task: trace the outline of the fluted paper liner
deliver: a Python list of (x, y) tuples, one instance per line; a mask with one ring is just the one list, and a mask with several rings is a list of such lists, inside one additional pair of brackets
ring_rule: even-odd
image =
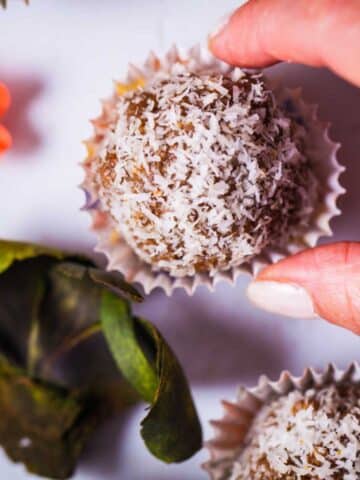
[[(116, 230), (111, 216), (106, 212), (100, 210), (100, 203), (91, 181), (91, 172), (87, 165), (100, 149), (103, 138), (112, 119), (112, 115), (116, 102), (116, 95), (102, 102), (103, 108), (101, 116), (92, 122), (95, 130), (95, 135), (85, 142), (88, 150), (88, 158), (83, 164), (86, 174), (82, 187), (86, 193), (86, 203), (84, 209), (89, 211), (93, 219), (93, 228), (98, 238), (96, 251), (104, 253), (108, 261), (107, 269), (120, 271), (127, 281), (141, 283), (146, 294), (160, 286), (169, 296), (175, 288), (184, 288), (191, 296), (198, 285), (205, 285), (212, 289), (219, 280), (226, 280), (232, 283), (244, 272), (254, 276), (266, 265), (275, 262), (288, 255), (316, 245), (320, 237), (332, 235), (330, 222), (333, 217), (340, 214), (336, 204), (339, 196), (345, 192), (339, 182), (339, 177), (344, 169), (337, 161), (336, 153), (340, 145), (329, 140), (329, 124), (322, 123), (317, 118), (317, 107), (308, 105), (301, 99), (301, 90), (282, 89), (274, 87), (274, 92), (278, 102), (285, 110), (291, 106), (307, 130), (307, 152), (311, 157), (316, 175), (322, 189), (320, 202), (307, 232), (297, 239), (278, 250), (271, 248), (265, 249), (262, 254), (243, 264), (225, 271), (219, 271), (215, 275), (203, 274), (178, 278), (172, 276), (166, 272), (153, 270), (150, 265), (141, 260)], [(200, 71), (219, 72), (231, 75), (233, 68), (217, 60), (205, 49), (198, 46), (183, 54), (174, 46), (162, 60), (152, 53), (141, 68), (130, 65), (126, 84), (116, 84), (117, 92), (121, 94), (144, 84), (159, 70), (168, 71), (175, 63), (185, 63), (192, 72)]]
[(254, 418), (261, 407), (278, 398), (296, 390), (302, 392), (315, 388), (319, 389), (328, 385), (349, 383), (356, 384), (360, 383), (360, 365), (354, 361), (346, 370), (339, 369), (333, 364), (329, 364), (323, 372), (318, 372), (311, 368), (307, 368), (301, 377), (294, 377), (287, 370), (282, 373), (278, 381), (271, 381), (265, 376), (261, 377), (257, 386), (253, 388), (239, 388), (236, 401), (232, 402), (223, 401), (224, 415), (222, 419), (211, 422), (215, 432), (214, 438), (205, 444), (210, 454), (210, 460), (202, 466), (209, 473), (211, 480), (225, 480), (229, 478), (229, 471), (242, 450), (244, 440), (252, 424)]

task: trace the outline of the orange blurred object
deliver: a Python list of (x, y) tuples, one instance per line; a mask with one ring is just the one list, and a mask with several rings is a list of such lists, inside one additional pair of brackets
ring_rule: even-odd
[[(0, 83), (0, 116), (4, 114), (10, 106), (11, 101), (11, 97), (8, 88), (2, 83)], [(5, 127), (0, 124), (0, 155), (10, 148), (12, 144), (12, 138), (9, 132)]]
[(10, 105), (11, 101), (10, 93), (8, 89), (4, 84), (0, 82), (0, 116), (4, 114), (8, 109)]
[(5, 127), (0, 124), (0, 155), (10, 148), (12, 144), (12, 138), (9, 132)]

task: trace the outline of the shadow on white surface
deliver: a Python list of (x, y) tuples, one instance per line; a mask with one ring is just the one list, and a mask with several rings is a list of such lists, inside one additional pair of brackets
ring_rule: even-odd
[(81, 468), (85, 474), (92, 474), (96, 478), (116, 478), (116, 472), (121, 472), (122, 467), (126, 460), (124, 457), (124, 452), (121, 446), (126, 437), (125, 434), (131, 409), (122, 416), (120, 415), (105, 422), (98, 429), (87, 445), (81, 458)]
[[(174, 293), (171, 298), (166, 297), (163, 292), (155, 291), (138, 310), (142, 311), (156, 323), (169, 343), (175, 350), (182, 363), (191, 382), (197, 385), (209, 385), (215, 382), (225, 383), (230, 381), (238, 382), (240, 378), (255, 378), (263, 373), (275, 377), (281, 369), (288, 355), (287, 348), (281, 340), (281, 334), (276, 340), (276, 346), (274, 350), (274, 340), (266, 328), (262, 328), (252, 314), (242, 314), (241, 309), (242, 300), (236, 301), (236, 296), (229, 286), (225, 284), (217, 290), (219, 296), (223, 294), (233, 306), (232, 310), (215, 308), (211, 301), (211, 293), (204, 289), (199, 289), (191, 299), (184, 291), (179, 290)], [(244, 293), (240, 284), (233, 288), (238, 290), (237, 299)]]

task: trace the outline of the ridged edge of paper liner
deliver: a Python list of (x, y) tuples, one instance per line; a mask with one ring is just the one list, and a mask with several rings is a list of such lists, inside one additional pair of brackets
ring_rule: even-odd
[(265, 376), (260, 377), (258, 385), (252, 388), (239, 388), (235, 402), (223, 401), (224, 415), (220, 420), (210, 421), (215, 433), (214, 437), (204, 445), (209, 450), (210, 460), (203, 465), (212, 480), (228, 480), (229, 470), (242, 449), (243, 442), (255, 416), (262, 406), (273, 400), (296, 390), (302, 392), (315, 388), (319, 389), (328, 385), (335, 384), (351, 383), (356, 384), (360, 382), (360, 367), (357, 362), (353, 362), (344, 370), (339, 369), (333, 364), (328, 365), (323, 372), (319, 372), (312, 368), (306, 368), (302, 376), (298, 377), (292, 375), (287, 371), (282, 372), (278, 381), (271, 381)]

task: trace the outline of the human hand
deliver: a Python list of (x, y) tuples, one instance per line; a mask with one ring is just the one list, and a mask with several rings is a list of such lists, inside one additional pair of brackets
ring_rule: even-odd
[(258, 306), (272, 312), (292, 317), (307, 318), (319, 316), (333, 323), (351, 330), (355, 333), (360, 334), (360, 243), (341, 242), (309, 249), (296, 255), (287, 258), (262, 270), (258, 276), (248, 287), (248, 297)]
[(314, 66), (328, 67), (336, 73), (356, 85), (360, 87), (360, 5), (358, 0), (251, 0), (229, 16), (209, 38), (209, 47), (216, 56), (228, 63), (244, 67), (264, 67), (280, 61), (289, 61)]
[[(325, 66), (356, 85), (360, 86), (360, 7), (359, 0), (252, 0), (238, 9), (209, 40), (209, 46), (215, 55), (230, 64), (247, 67), (264, 67), (283, 60), (315, 66)], [(310, 249), (265, 268), (248, 287), (248, 295), (251, 301), (266, 310), (294, 317), (306, 318), (318, 315), (336, 324), (360, 334), (360, 243), (343, 242)]]

